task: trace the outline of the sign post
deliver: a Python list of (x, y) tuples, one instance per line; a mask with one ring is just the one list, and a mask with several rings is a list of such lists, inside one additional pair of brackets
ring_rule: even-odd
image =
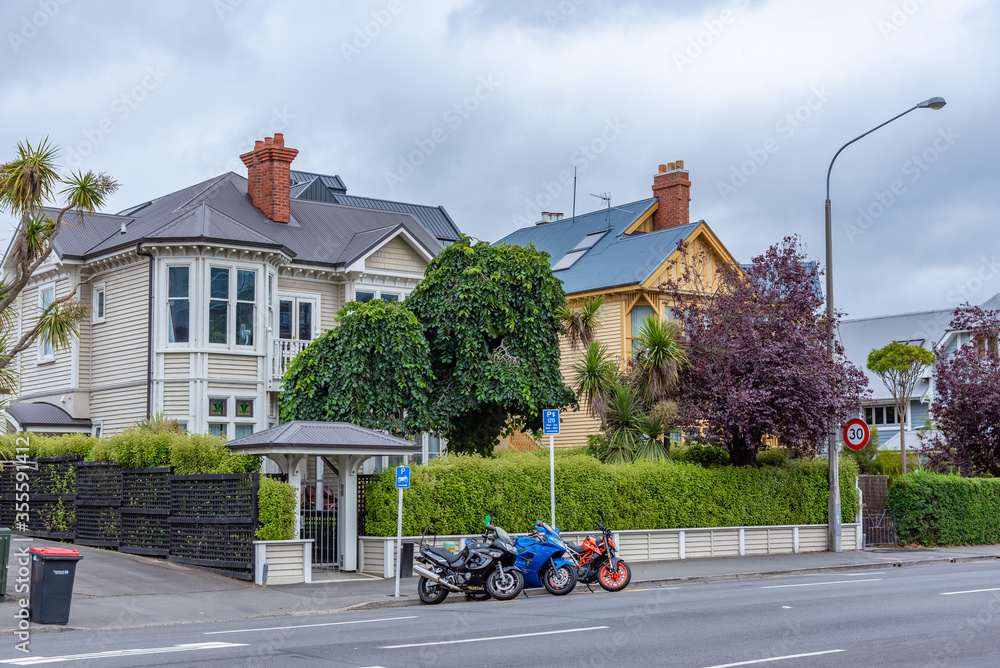
[(403, 490), (410, 488), (410, 467), (406, 466), (398, 466), (396, 469), (396, 487), (398, 491), (397, 536), (397, 540), (395, 578), (395, 590), (394, 597), (398, 598), (400, 594), (401, 560), (402, 550), (401, 546), (402, 530), (403, 498)]
[(559, 410), (555, 409), (547, 409), (543, 411), (543, 433), (549, 435), (550, 465), (550, 513), (551, 527), (555, 528), (556, 524), (555, 519), (555, 494), (554, 471), (554, 434), (559, 434)]
[(847, 422), (843, 430), (843, 439), (846, 446), (852, 450), (861, 450), (868, 444), (870, 437), (870, 431), (868, 426), (863, 419), (855, 418)]

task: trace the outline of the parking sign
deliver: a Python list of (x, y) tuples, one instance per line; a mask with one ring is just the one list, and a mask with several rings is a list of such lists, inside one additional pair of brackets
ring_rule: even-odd
[(406, 466), (398, 466), (396, 469), (396, 488), (401, 489), (408, 489), (410, 486), (410, 467)]
[(556, 434), (560, 433), (559, 426), (559, 410), (555, 409), (543, 410), (543, 434)]

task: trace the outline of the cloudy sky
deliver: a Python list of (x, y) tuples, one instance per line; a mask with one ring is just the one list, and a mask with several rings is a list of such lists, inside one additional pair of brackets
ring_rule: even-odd
[(925, 99), (941, 95), (949, 103), (941, 111), (918, 109), (848, 148), (837, 160), (832, 179), (837, 306), (853, 317), (980, 303), (999, 291), (1000, 147), (1000, 5), (983, 0), (843, 0), (836, 2), (741, 0), (711, 2), (560, 0), (378, 0), (366, 2), (163, 1), (10, 0), (2, 4), (4, 75), (0, 81), (0, 159), (11, 156), (17, 141), (48, 136), (62, 147), (65, 166), (110, 172), (122, 183), (107, 209), (110, 213), (228, 171), (246, 174), (238, 158), (255, 140), (279, 130), (299, 152), (294, 168), (341, 175), (352, 194), (445, 206), (463, 231), (491, 242), (537, 219), (539, 210), (572, 211), (572, 187), (566, 175), (578, 168), (577, 212), (601, 206), (591, 193), (610, 192), (613, 205), (648, 197), (657, 164), (684, 159), (692, 180), (691, 220), (705, 219), (734, 255), (746, 260), (787, 235), (800, 234), (813, 258), (822, 259), (826, 167), (840, 145)]

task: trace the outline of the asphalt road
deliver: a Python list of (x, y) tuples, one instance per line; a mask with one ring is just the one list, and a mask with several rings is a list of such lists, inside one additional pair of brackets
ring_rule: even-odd
[(357, 612), (89, 632), (33, 633), (29, 655), (14, 650), (15, 639), (5, 635), (0, 646), (0, 665), (167, 666), (265, 666), (272, 668), (307, 666), (594, 666), (680, 666), (698, 668), (733, 666), (994, 666), (1000, 664), (1000, 563), (969, 563), (685, 585), (650, 589), (633, 588), (617, 594), (580, 592), (559, 599), (535, 590), (513, 602), (451, 603)]

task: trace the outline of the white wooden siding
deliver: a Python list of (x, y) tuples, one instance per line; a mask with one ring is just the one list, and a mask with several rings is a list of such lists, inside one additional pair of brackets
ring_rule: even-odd
[(389, 241), (365, 260), (365, 268), (422, 273), (426, 270), (427, 264), (421, 256), (401, 237), (397, 236)]
[(162, 411), (165, 415), (174, 417), (190, 415), (190, 383), (186, 381), (178, 382), (167, 382), (163, 384), (163, 404)]
[(139, 420), (145, 417), (146, 411), (146, 388), (144, 383), (133, 386), (91, 392), (90, 403), (90, 416), (92, 420), (102, 420), (102, 434), (107, 435), (120, 432), (133, 425)]
[(190, 354), (186, 353), (167, 353), (163, 355), (163, 378), (187, 378), (191, 377), (190, 362)]
[(211, 354), (208, 357), (208, 377), (222, 379), (256, 380), (263, 375), (259, 371), (259, 356)]
[[(21, 355), (22, 371), (20, 382), (20, 395), (26, 395), (44, 392), (60, 393), (69, 390), (71, 386), (72, 356), (70, 348), (63, 348), (54, 351), (54, 361), (39, 363), (37, 358), (39, 342), (37, 338)], [(54, 281), (48, 281), (25, 288), (21, 294), (22, 312), (23, 316), (22, 333), (29, 331), (37, 322), (40, 314), (39, 289), (41, 285), (47, 286), (54, 283), (56, 300), (66, 296), (71, 287), (68, 277), (62, 276)]]

